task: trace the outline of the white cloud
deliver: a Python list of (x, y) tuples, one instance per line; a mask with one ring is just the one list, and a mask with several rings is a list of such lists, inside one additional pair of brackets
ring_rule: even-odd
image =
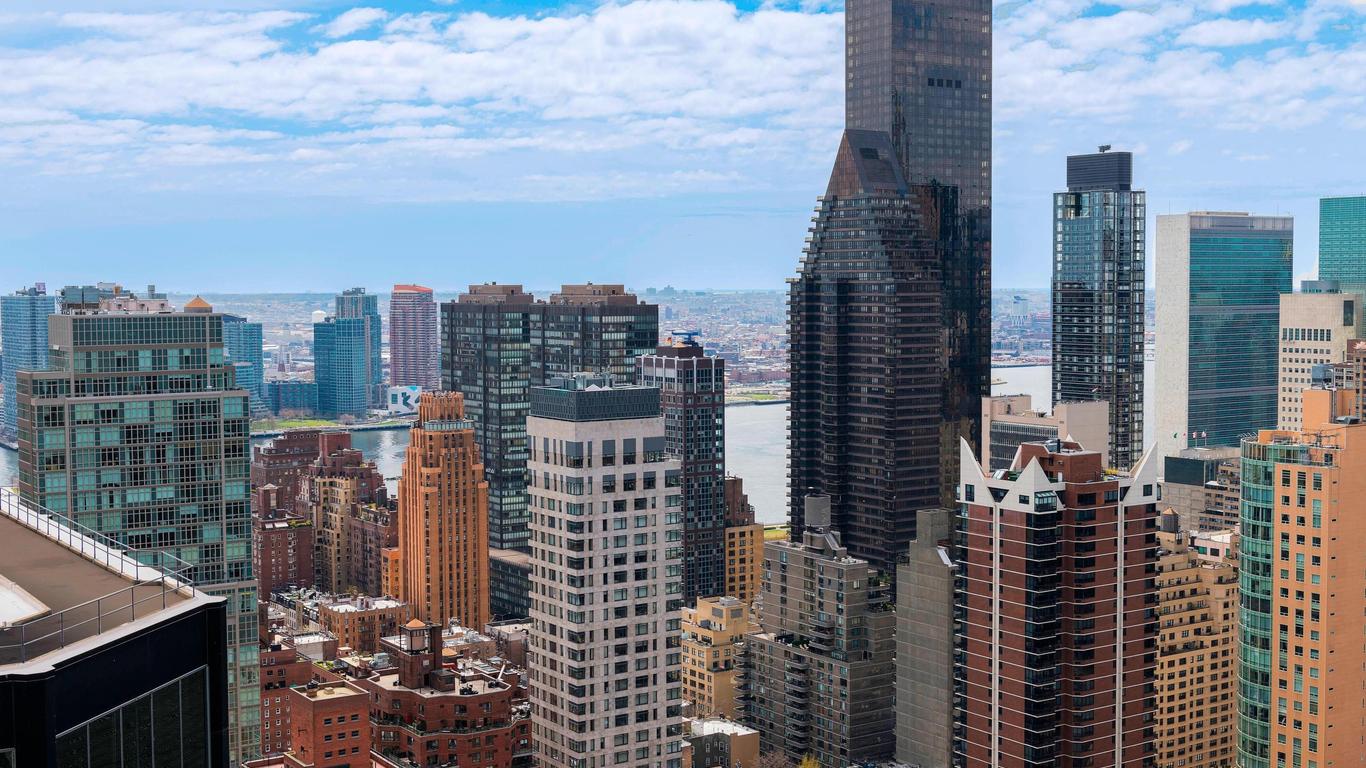
[(384, 9), (369, 7), (362, 7), (348, 10), (338, 16), (330, 22), (314, 29), (324, 36), (332, 39), (348, 37), (373, 26), (387, 19), (389, 15)]
[(1225, 47), (1254, 44), (1283, 37), (1290, 31), (1286, 24), (1258, 19), (1216, 19), (1199, 23), (1185, 29), (1177, 38), (1178, 44), (1211, 47)]
[(1168, 154), (1178, 156), (1186, 153), (1194, 146), (1194, 142), (1189, 139), (1181, 139), (1172, 143), (1168, 150)]

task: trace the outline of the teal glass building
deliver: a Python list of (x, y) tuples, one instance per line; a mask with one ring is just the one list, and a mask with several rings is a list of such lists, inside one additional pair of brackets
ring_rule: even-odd
[(226, 314), (223, 317), (223, 333), (226, 358), (235, 368), (237, 384), (249, 393), (249, 410), (253, 418), (262, 418), (269, 412), (269, 405), (265, 389), (263, 355), (263, 330), (261, 322), (248, 322), (244, 317)]
[(235, 368), (224, 360), (223, 317), (205, 306), (193, 311), (105, 314), (93, 309), (48, 318), (49, 364), (44, 371), (21, 371), (18, 376), (19, 489), (22, 500), (107, 535), (134, 549), (167, 550), (192, 566), (192, 580), (206, 592), (226, 598), (230, 747), (233, 765), (259, 751), (259, 678), (256, 583), (252, 571), (250, 502), (248, 393), (235, 385)]
[(366, 416), (371, 391), (370, 374), (368, 319), (358, 318), (329, 318), (314, 325), (314, 374), (317, 385), (318, 411), (320, 415), (333, 419), (343, 417), (362, 418)]
[(1196, 213), (1158, 216), (1157, 303), (1158, 447), (1166, 453), (1192, 446), (1239, 446), (1241, 436), (1276, 427), (1278, 419), (1279, 295), (1293, 292), (1293, 218), (1288, 216), (1256, 216), (1243, 213)]
[(1319, 242), (1319, 280), (1337, 280), (1343, 293), (1366, 293), (1366, 196), (1321, 198), (1320, 203)]
[(382, 318), (378, 308), (378, 296), (365, 293), (365, 288), (358, 287), (346, 290), (335, 298), (335, 319), (358, 319), (363, 321), (364, 344), (366, 349), (364, 378), (367, 383), (367, 406), (372, 407), (385, 407), (387, 394), (384, 385), (382, 354)]
[(17, 291), (13, 294), (0, 297), (0, 338), (3, 342), (3, 358), (0, 362), (0, 374), (3, 378), (4, 393), (3, 416), (0, 420), (0, 438), (12, 442), (17, 432), (17, 400), (15, 395), (18, 370), (42, 370), (47, 367), (48, 329), (48, 316), (56, 312), (56, 297), (47, 295), (44, 287), (36, 286)]

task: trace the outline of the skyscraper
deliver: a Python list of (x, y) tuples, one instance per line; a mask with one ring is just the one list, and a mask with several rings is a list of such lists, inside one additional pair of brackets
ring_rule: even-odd
[(959, 622), (956, 677), (958, 696), (955, 753), (961, 768), (1004, 766), (1142, 768), (1151, 764), (1154, 733), (1158, 593), (1154, 580), (1157, 562), (1158, 461), (1151, 453), (1137, 464), (1131, 477), (1105, 470), (1103, 455), (1064, 441), (1022, 444), (1017, 462), (1008, 472), (986, 473), (963, 443), (957, 602)]
[(1359, 293), (1342, 293), (1334, 281), (1304, 281), (1301, 292), (1281, 294), (1279, 306), (1278, 417), (1277, 429), (1296, 430), (1302, 428), (1302, 392), (1310, 387), (1315, 366), (1325, 366), (1346, 361), (1348, 341), (1361, 337), (1363, 328), (1362, 308), (1363, 296)]
[(658, 306), (640, 302), (620, 285), (589, 285), (566, 285), (546, 301), (538, 301), (519, 285), (477, 284), (457, 299), (441, 305), (442, 388), (464, 394), (467, 415), (474, 423), (490, 486), (490, 543), (494, 548), (526, 550), (529, 546), (526, 495), (526, 423), (530, 387), (542, 385), (551, 378), (582, 372), (611, 374), (617, 382), (634, 382), (637, 358), (655, 351), (658, 340)]
[(889, 572), (914, 536), (916, 510), (953, 505), (958, 437), (979, 440), (980, 398), (990, 391), (991, 111), (991, 4), (986, 0), (853, 0), (846, 4), (846, 128), (826, 195), (821, 201), (801, 269), (790, 290), (791, 375), (790, 504), (794, 541), (801, 531), (802, 499), (811, 492), (831, 495), (833, 520), (851, 553)]
[(1333, 766), (1359, 761), (1366, 731), (1359, 716), (1366, 677), (1360, 660), (1366, 655), (1360, 618), (1366, 609), (1366, 552), (1361, 545), (1366, 532), (1366, 425), (1360, 422), (1359, 391), (1314, 389), (1304, 393), (1303, 431), (1264, 430), (1242, 440), (1241, 597), (1238, 691), (1238, 765), (1247, 768), (1301, 765)]
[(615, 387), (607, 376), (579, 376), (532, 389), (528, 422), (530, 495), (532, 509), (532, 598), (529, 667), (536, 763), (543, 768), (579, 768), (590, 765), (628, 765), (638, 768), (681, 768), (680, 749), (682, 701), (680, 644), (682, 499), (678, 486), (679, 462), (666, 456), (658, 389), (629, 385)]
[(976, 442), (982, 395), (987, 392), (987, 347), (982, 345), (980, 362), (950, 371), (960, 354), (946, 349), (945, 308), (944, 270), (954, 255), (973, 258), (963, 240), (954, 188), (906, 184), (886, 133), (846, 129), (826, 194), (818, 207), (799, 276), (790, 281), (789, 304), (791, 391), (789, 450), (792, 535), (800, 538), (804, 497), (816, 493), (830, 496), (833, 526), (852, 555), (890, 573), (914, 536), (917, 510), (945, 506), (947, 474), (957, 463), (944, 444), (960, 435)]
[(364, 344), (367, 351), (365, 359), (365, 379), (368, 383), (367, 396), (367, 406), (384, 406), (385, 398), (382, 352), (382, 319), (378, 309), (377, 296), (366, 293), (364, 288), (357, 287), (344, 291), (335, 297), (335, 318), (340, 319), (358, 319), (363, 321)]
[(655, 354), (645, 355), (638, 360), (639, 384), (659, 388), (665, 425), (666, 450), (681, 461), (684, 522), (683, 540), (684, 562), (683, 600), (690, 604), (701, 598), (724, 595), (726, 582), (725, 562), (723, 548), (726, 522), (725, 501), (725, 360), (705, 355), (702, 346), (690, 337), (659, 346)]
[(318, 394), (318, 410), (321, 415), (331, 418), (364, 418), (370, 404), (368, 329), (371, 323), (363, 318), (328, 318), (314, 324), (314, 373)]
[[(1128, 152), (1111, 152), (1104, 146), (1100, 153), (1067, 157), (1067, 191), (1053, 194), (1054, 246), (1052, 289), (1052, 405), (1098, 400), (1108, 402), (1109, 466), (1127, 471), (1143, 452), (1146, 193), (1132, 189), (1132, 155)], [(1082, 443), (1087, 449), (1100, 450), (1101, 446)]]
[(413, 425), (398, 489), (398, 547), (385, 551), (386, 569), (396, 583), (395, 596), (412, 606), (415, 617), (440, 625), (452, 619), (467, 627), (482, 627), (490, 621), (490, 598), (487, 513), (488, 487), (475, 439), (473, 424), (465, 418), (461, 394), (449, 392), (423, 392), (420, 397), (417, 421)]
[(223, 360), (223, 318), (201, 299), (189, 301), (182, 312), (171, 312), (160, 302), (124, 295), (124, 300), (102, 299), (99, 307), (49, 317), (50, 370), (20, 373), (20, 492), (24, 501), (64, 515), (133, 549), (167, 549), (193, 565), (191, 579), (207, 593), (226, 597), (231, 756), (234, 761), (255, 755), (259, 747), (257, 589), (252, 577), (248, 393), (234, 385), (234, 368)]
[(248, 322), (244, 317), (224, 313), (223, 318), (224, 348), (226, 360), (236, 368), (237, 384), (249, 393), (249, 407), (253, 418), (263, 418), (270, 410), (265, 386), (263, 360), (263, 330), (261, 322)]
[(1164, 456), (1191, 445), (1232, 446), (1247, 432), (1274, 427), (1277, 421), (1279, 295), (1292, 291), (1293, 218), (1289, 216), (1256, 216), (1245, 213), (1196, 212), (1158, 217), (1157, 264), (1157, 354), (1158, 386), (1156, 446)]
[(0, 440), (11, 441), (17, 438), (17, 371), (22, 370), (44, 370), (48, 365), (48, 316), (56, 312), (56, 296), (47, 296), (45, 286), (39, 285), (16, 291), (13, 295), (0, 296), (0, 333), (3, 339), (3, 358), (0, 362), (0, 374), (3, 378), (3, 418), (0, 422)]
[(1328, 197), (1320, 200), (1319, 230), (1319, 279), (1337, 281), (1344, 292), (1366, 294), (1366, 196)]
[(426, 390), (436, 390), (440, 388), (439, 360), (440, 356), (437, 309), (431, 289), (417, 285), (395, 285), (391, 294), (389, 332), (391, 383), (395, 386), (419, 386)]

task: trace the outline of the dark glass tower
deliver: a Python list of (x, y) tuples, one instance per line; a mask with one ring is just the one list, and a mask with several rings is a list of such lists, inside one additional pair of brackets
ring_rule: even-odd
[(1110, 466), (1127, 471), (1142, 455), (1143, 439), (1145, 256), (1145, 192), (1132, 190), (1132, 153), (1107, 152), (1067, 157), (1067, 191), (1054, 194), (1054, 249), (1052, 291), (1052, 403), (1104, 400), (1109, 403)]
[(851, 554), (889, 570), (914, 537), (916, 510), (955, 505), (959, 437), (979, 443), (981, 398), (990, 390), (991, 3), (986, 0), (848, 0), (846, 10), (846, 132), (826, 198), (820, 203), (804, 261), (790, 296), (792, 401), (789, 446), (793, 537), (800, 537), (804, 495), (829, 493), (835, 527), (844, 533)]
[[(887, 133), (846, 129), (827, 192), (817, 209), (799, 276), (791, 281), (789, 301), (791, 386), (790, 473), (793, 529), (801, 531), (805, 495), (830, 495), (832, 527), (840, 531), (850, 554), (889, 571), (914, 537), (916, 510), (936, 507), (944, 498), (944, 472), (958, 465), (942, 442), (960, 434), (959, 422), (947, 417), (944, 265), (956, 258), (980, 258), (964, 240), (953, 187), (906, 184)], [(987, 383), (985, 377), (966, 388), (977, 403)], [(968, 426), (961, 433), (975, 439)]]

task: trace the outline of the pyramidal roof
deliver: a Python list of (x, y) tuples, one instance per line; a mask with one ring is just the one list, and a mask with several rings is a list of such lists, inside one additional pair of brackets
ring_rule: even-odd
[(908, 188), (900, 168), (890, 137), (886, 132), (860, 129), (846, 129), (843, 134), (826, 193), (826, 197), (835, 196), (847, 197), (882, 193), (906, 193)]
[(184, 309), (188, 311), (198, 311), (203, 312), (212, 310), (212, 306), (200, 296), (197, 295), (184, 305)]

